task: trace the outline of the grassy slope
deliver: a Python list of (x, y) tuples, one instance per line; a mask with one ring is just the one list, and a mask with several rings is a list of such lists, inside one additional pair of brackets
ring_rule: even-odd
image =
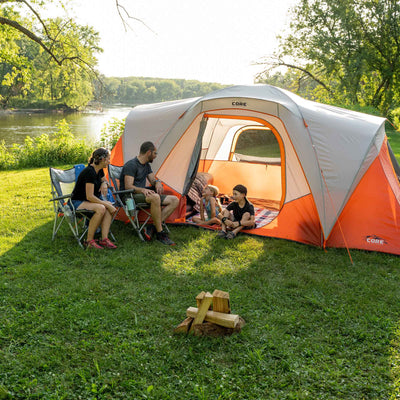
[[(351, 265), (345, 250), (330, 249), (326, 252), (318, 248), (280, 240), (240, 236), (231, 242), (216, 239), (213, 232), (187, 227), (171, 227), (171, 235), (178, 245), (172, 249), (157, 243), (142, 244), (127, 226), (116, 223), (113, 230), (120, 243), (116, 252), (86, 252), (79, 249), (66, 229), (51, 243), (52, 215), (47, 168), (0, 173), (2, 188), (0, 195), (0, 230), (2, 234), (0, 245), (0, 398), (83, 399), (382, 399), (399, 396), (400, 284), (399, 256), (351, 251), (355, 264)], [(233, 312), (241, 315), (247, 323), (241, 334), (221, 339), (199, 338), (172, 335), (173, 328), (184, 319), (186, 307), (195, 306), (195, 296), (201, 291), (216, 289), (230, 292)], [(16, 182), (24, 182), (28, 190)]]

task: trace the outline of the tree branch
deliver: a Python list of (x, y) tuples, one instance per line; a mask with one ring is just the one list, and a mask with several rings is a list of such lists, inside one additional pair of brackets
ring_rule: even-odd
[[(310, 77), (316, 82), (319, 84), (326, 90), (331, 94), (333, 94), (332, 90), (328, 87), (319, 79), (309, 71), (302, 67), (292, 64), (287, 63), (280, 59), (276, 61), (267, 62), (268, 65), (269, 64), (273, 67), (284, 66), (288, 68), (290, 68), (298, 70), (304, 73)], [(256, 63), (256, 65), (265, 65), (266, 63)]]
[(39, 21), (44, 29), (46, 33), (47, 37), (51, 38), (46, 25), (41, 18), (37, 11), (25, 0), (18, 0), (18, 1), (23, 3), (29, 8)]
[[(61, 66), (62, 62), (60, 62), (53, 52), (48, 48), (41, 38), (40, 38), (35, 34), (15, 21), (2, 17), (0, 17), (0, 24), (8, 25), (9, 26), (19, 31), (40, 45), (54, 60), (57, 64)], [(4, 2), (4, 0), (0, 0), (0, 1)]]
[(140, 19), (135, 17), (132, 17), (128, 12), (124, 6), (120, 4), (119, 0), (115, 0), (117, 10), (122, 22), (124, 26), (125, 31), (127, 31), (127, 27), (132, 30), (133, 30), (130, 26), (126, 21), (124, 17), (121, 13), (121, 9), (125, 13), (127, 18), (130, 19), (132, 19), (143, 24), (144, 26), (152, 32), (155, 33), (145, 22)]

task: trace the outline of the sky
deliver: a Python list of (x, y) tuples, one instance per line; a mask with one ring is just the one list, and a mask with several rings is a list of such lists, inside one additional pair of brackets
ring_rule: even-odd
[(99, 64), (98, 69), (107, 77), (139, 76), (165, 78), (188, 79), (226, 84), (252, 84), (257, 73), (262, 71), (262, 66), (251, 65), (273, 52), (278, 46), (277, 37), (288, 24), (288, 9), (295, 4), (297, 0), (196, 0), (120, 0), (130, 15), (140, 20), (129, 20), (132, 29), (125, 30), (117, 11), (114, 0), (73, 0), (73, 8), (70, 13), (80, 24), (93, 26), (100, 34), (103, 53), (98, 55)]

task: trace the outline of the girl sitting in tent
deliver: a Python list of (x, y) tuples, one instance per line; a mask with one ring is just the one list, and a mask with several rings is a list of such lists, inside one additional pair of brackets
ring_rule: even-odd
[(222, 212), (222, 208), (219, 200), (217, 197), (219, 193), (218, 187), (212, 185), (208, 185), (204, 188), (200, 202), (200, 217), (193, 217), (192, 220), (195, 223), (202, 225), (212, 225), (216, 224), (220, 225), (222, 223), (218, 217), (218, 215)]
[(233, 200), (221, 213), (218, 217), (221, 219), (222, 227), (217, 236), (228, 239), (232, 239), (236, 237), (237, 233), (243, 229), (251, 229), (255, 228), (255, 214), (254, 207), (248, 200), (246, 196), (247, 194), (247, 188), (244, 186), (239, 184), (234, 187), (232, 196)]

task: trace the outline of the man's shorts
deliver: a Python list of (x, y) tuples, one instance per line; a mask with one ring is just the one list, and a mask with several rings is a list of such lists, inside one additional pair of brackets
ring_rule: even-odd
[[(136, 194), (133, 194), (133, 198), (136, 204), (137, 203), (146, 203), (145, 196), (144, 194), (140, 193)], [(168, 196), (166, 195), (160, 195), (161, 204), (163, 204), (165, 199)], [(146, 189), (149, 189), (154, 191), (155, 193), (155, 188), (153, 187), (146, 187)]]

